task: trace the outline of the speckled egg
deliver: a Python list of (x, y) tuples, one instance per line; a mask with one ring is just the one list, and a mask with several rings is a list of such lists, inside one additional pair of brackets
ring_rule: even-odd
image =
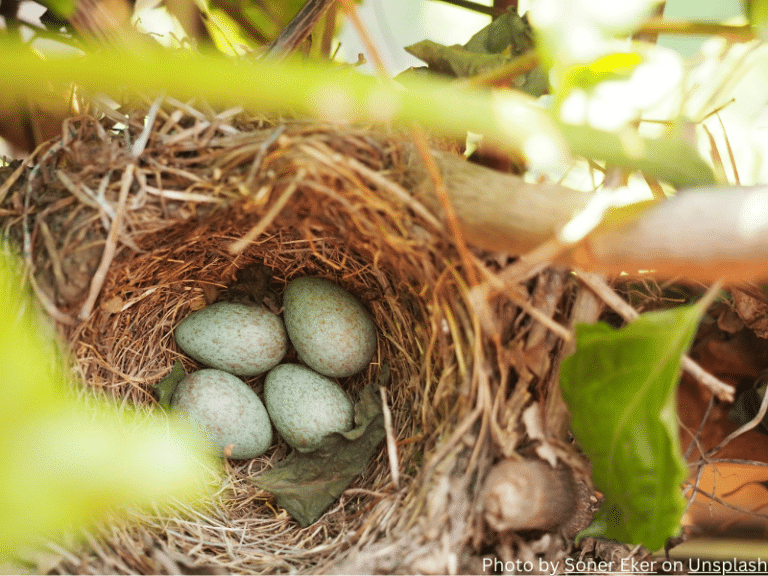
[(369, 364), (377, 349), (376, 327), (370, 314), (354, 296), (329, 280), (315, 277), (303, 277), (292, 280), (288, 285), (283, 296), (284, 317), (287, 333), (300, 359), (311, 368), (321, 374), (332, 377), (346, 377), (361, 371)]
[(350, 430), (353, 425), (354, 408), (352, 402), (342, 388), (335, 382), (303, 366), (292, 364), (283, 364), (270, 371), (265, 380), (264, 394), (267, 410), (275, 427), (286, 442), (300, 452), (310, 452), (316, 449), (324, 436), (332, 432), (341, 432)]
[(282, 322), (278, 316), (261, 306), (229, 302), (218, 302), (194, 312), (187, 316), (177, 327), (174, 334), (177, 343), (183, 351), (196, 360), (208, 366), (229, 372), (234, 375), (247, 377), (265, 373), (279, 363), (286, 353), (288, 340)]
[(222, 452), (231, 443), (233, 447), (230, 457), (238, 459), (252, 458), (263, 454), (272, 443), (272, 429), (269, 417), (264, 405), (254, 391), (240, 379), (224, 371), (213, 369), (203, 369), (188, 375), (178, 384), (171, 401), (171, 406), (186, 414), (203, 429), (206, 434)]

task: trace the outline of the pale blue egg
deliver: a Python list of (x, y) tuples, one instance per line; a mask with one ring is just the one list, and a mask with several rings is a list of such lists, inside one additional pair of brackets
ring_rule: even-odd
[(284, 317), (287, 333), (300, 359), (309, 367), (321, 374), (333, 377), (345, 377), (358, 373), (368, 366), (377, 350), (377, 332), (373, 319), (357, 298), (342, 288), (327, 279), (315, 277), (302, 277), (293, 280), (288, 285), (283, 296)]
[(334, 381), (303, 366), (292, 364), (283, 364), (270, 371), (265, 379), (264, 394), (266, 407), (274, 426), (287, 443), (300, 452), (310, 452), (316, 449), (323, 437), (332, 432), (342, 432), (350, 430), (353, 426), (354, 408), (352, 402), (344, 390)]
[(255, 392), (243, 381), (229, 373), (214, 369), (203, 369), (187, 375), (178, 385), (172, 397), (171, 406), (187, 415), (204, 433), (221, 452), (232, 443), (233, 447), (230, 457), (238, 459), (252, 458), (263, 454), (272, 443), (272, 427), (266, 408)]
[(229, 372), (234, 375), (247, 377), (265, 373), (279, 363), (286, 353), (288, 340), (281, 319), (265, 307), (231, 302), (217, 302), (188, 315), (177, 327), (174, 334), (177, 343), (184, 352), (196, 360), (207, 366)]

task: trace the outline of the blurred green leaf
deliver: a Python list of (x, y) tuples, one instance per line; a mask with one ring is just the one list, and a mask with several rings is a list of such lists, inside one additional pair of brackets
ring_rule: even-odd
[[(428, 64), (429, 71), (456, 78), (465, 78), (487, 74), (495, 70), (499, 70), (517, 60), (520, 56), (533, 50), (533, 33), (526, 19), (511, 11), (493, 21), (474, 35), (464, 46), (455, 45), (447, 46), (428, 40), (424, 40), (403, 49)], [(515, 78), (513, 87), (535, 97), (542, 96), (548, 89), (547, 81), (540, 67), (535, 66)], [(410, 69), (398, 76), (398, 80), (406, 79), (414, 70)]]
[(508, 51), (514, 54), (520, 54), (534, 48), (533, 33), (526, 19), (513, 11), (509, 11), (494, 20), (474, 35), (470, 39), (464, 46), (467, 50), (478, 53), (491, 54), (497, 54)]
[(625, 79), (629, 77), (638, 65), (642, 63), (643, 58), (640, 54), (631, 52), (606, 54), (588, 65), (576, 65), (568, 69), (565, 78), (564, 90), (568, 90), (570, 87), (591, 88), (604, 81)]
[(278, 505), (286, 509), (293, 518), (303, 527), (313, 524), (358, 475), (362, 473), (385, 436), (381, 399), (378, 393), (379, 386), (385, 384), (388, 377), (388, 369), (382, 373), (381, 384), (370, 383), (362, 390), (359, 402), (355, 406), (355, 427), (348, 432), (328, 434), (315, 452), (301, 453), (295, 450), (273, 468), (251, 481), (258, 487), (274, 494)]
[(592, 524), (581, 536), (597, 536), (635, 544), (641, 543), (653, 550), (660, 549), (667, 539), (678, 532), (685, 505), (680, 486), (688, 474), (679, 446), (675, 390), (679, 378), (681, 357), (690, 345), (703, 311), (701, 304), (645, 314), (618, 331), (605, 324), (581, 325), (576, 327), (577, 351), (561, 363), (561, 384), (564, 398), (571, 412), (573, 433), (592, 463), (594, 484), (606, 497)]
[(691, 187), (711, 185), (717, 183), (713, 170), (701, 157), (693, 145), (681, 136), (673, 134), (665, 138), (651, 139), (642, 137), (634, 132), (614, 133), (601, 130), (584, 125), (575, 125), (560, 123), (558, 125), (572, 152), (593, 159), (603, 160), (614, 166), (631, 170), (639, 170), (660, 180), (668, 182), (676, 187)]
[(473, 52), (461, 46), (447, 46), (428, 40), (424, 40), (404, 48), (407, 52), (428, 64), (431, 71), (441, 74), (446, 74), (452, 77), (469, 77), (489, 71), (510, 61), (512, 57), (509, 51), (493, 54)]
[(66, 18), (74, 14), (76, 7), (75, 0), (39, 0), (39, 4), (40, 4), (48, 8), (59, 17)]
[(67, 530), (102, 517), (117, 505), (141, 505), (170, 496), (191, 497), (203, 493), (206, 478), (214, 464), (206, 454), (201, 438), (183, 424), (162, 416), (140, 415), (129, 410), (120, 411), (111, 403), (94, 401), (89, 407), (71, 396), (51, 342), (42, 337), (42, 329), (28, 295), (20, 288), (18, 278), (6, 257), (0, 256), (0, 362), (3, 367), (0, 385), (0, 417), (3, 423), (3, 433), (0, 437), (0, 553), (0, 560), (12, 557), (19, 548), (41, 537), (55, 538)]
[(204, 21), (206, 28), (214, 43), (217, 49), (228, 56), (236, 56), (248, 53), (254, 49), (256, 45), (248, 34), (244, 33), (243, 26), (239, 24), (228, 14), (220, 10), (212, 9), (208, 13)]
[(692, 138), (685, 138), (675, 125), (675, 117), (668, 118), (674, 129), (657, 139), (643, 138), (636, 125), (641, 118), (658, 114), (659, 106), (668, 104), (682, 89), (685, 75), (682, 59), (675, 51), (640, 42), (628, 43), (628, 38), (655, 8), (653, 0), (633, 0), (616, 9), (594, 10), (587, 0), (576, 0), (580, 7), (567, 10), (568, 0), (552, 0), (554, 4), (543, 3), (532, 7), (529, 14), (536, 33), (536, 47), (540, 62), (549, 67), (548, 74), (554, 88), (552, 111), (572, 151), (589, 159), (604, 160), (610, 165), (628, 170), (637, 170), (678, 187), (710, 185), (717, 180), (711, 168), (699, 155)]
[(756, 29), (758, 36), (765, 42), (768, 38), (768, 0), (743, 0), (745, 14), (751, 26)]

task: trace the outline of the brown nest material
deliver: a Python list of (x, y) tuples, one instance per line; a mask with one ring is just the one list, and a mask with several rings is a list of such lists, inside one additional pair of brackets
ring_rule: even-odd
[[(495, 458), (515, 455), (532, 442), (519, 417), (534, 395), (544, 403), (558, 339), (505, 298), (492, 302), (493, 331), (482, 330), (465, 277), (467, 257), (457, 250), (441, 219), (408, 191), (416, 178), (411, 143), (369, 130), (304, 123), (277, 124), (245, 118), (239, 113), (204, 114), (184, 104), (167, 102), (165, 106), (123, 117), (116, 113), (75, 118), (64, 124), (63, 138), (44, 147), (9, 187), (0, 188), (5, 232), (24, 252), (39, 300), (58, 322), (73, 353), (75, 372), (84, 383), (123, 402), (153, 405), (152, 388), (180, 358), (188, 371), (198, 367), (176, 348), (171, 331), (188, 312), (222, 296), (242, 271), (261, 264), (274, 272), (270, 286), (277, 294), (295, 275), (327, 276), (359, 297), (374, 316), (380, 335), (378, 352), (368, 371), (341, 382), (354, 395), (388, 364), (392, 378), (386, 390), (398, 456), (399, 480), (394, 480), (386, 446), (332, 508), (316, 523), (302, 530), (270, 497), (247, 481), (287, 453), (282, 442), (257, 459), (227, 462), (221, 490), (209, 510), (161, 511), (105, 526), (88, 536), (88, 546), (64, 553), (54, 571), (163, 573), (189, 569), (248, 573), (340, 571), (432, 572), (481, 571), (479, 556), (501, 545), (483, 522), (479, 488)], [(559, 314), (568, 292), (563, 273), (549, 272), (529, 282), (518, 296), (550, 318)], [(506, 257), (475, 252), (470, 256), (498, 269), (507, 263)], [(502, 546), (514, 558), (523, 544), (507, 538)], [(258, 391), (261, 379), (248, 380)]]

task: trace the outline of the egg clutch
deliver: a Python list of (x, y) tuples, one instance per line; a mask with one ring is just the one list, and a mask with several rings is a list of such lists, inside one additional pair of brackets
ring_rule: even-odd
[[(217, 302), (190, 314), (176, 327), (174, 334), (177, 344), (188, 356), (209, 367), (189, 374), (176, 386), (170, 405), (186, 415), (201, 428), (220, 451), (231, 445), (230, 457), (239, 459), (252, 458), (262, 454), (273, 444), (272, 425), (288, 444), (300, 452), (312, 452), (328, 433), (349, 431), (353, 425), (354, 405), (345, 391), (331, 378), (351, 376), (367, 368), (377, 349), (376, 327), (370, 314), (353, 295), (327, 279), (316, 277), (301, 277), (290, 281), (283, 295), (283, 320), (264, 306), (231, 302)], [(264, 388), (264, 402), (241, 378), (267, 373)], [(303, 364), (280, 364), (288, 349), (289, 341)]]

